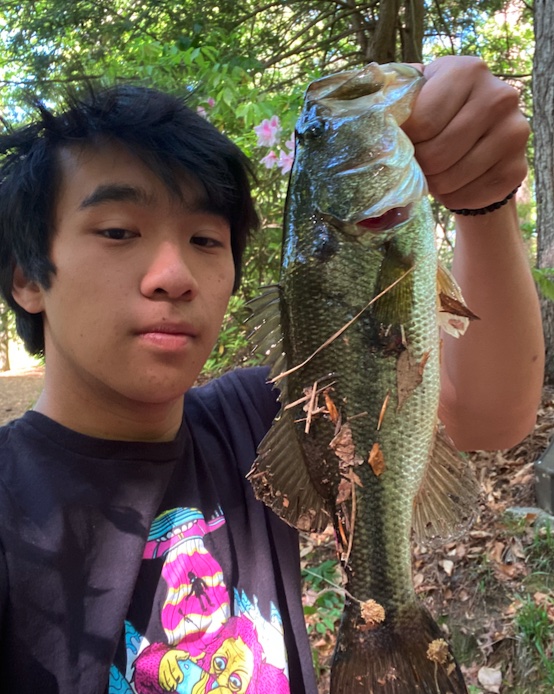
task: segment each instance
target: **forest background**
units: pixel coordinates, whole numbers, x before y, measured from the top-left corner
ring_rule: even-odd
[[[206,367],[210,375],[226,369],[246,354],[246,337],[242,325],[245,301],[278,278],[282,219],[288,174],[292,158],[294,125],[307,83],[323,75],[361,66],[370,61],[426,62],[446,54],[476,55],[484,59],[495,74],[511,83],[520,93],[522,107],[534,128],[529,147],[530,175],[518,197],[520,216],[535,277],[543,293],[547,345],[554,345],[554,269],[554,139],[553,12],[551,0],[487,0],[278,0],[263,2],[224,0],[4,0],[0,5],[0,114],[10,124],[26,120],[25,98],[33,94],[54,105],[68,85],[79,86],[87,81],[109,83],[130,80],[189,96],[189,103],[242,147],[255,163],[259,182],[255,192],[263,226],[248,248],[241,293],[233,297],[219,342]],[[10,370],[10,342],[14,339],[13,318],[5,305],[0,305],[0,371]],[[435,208],[442,259],[449,260],[454,240],[453,218],[445,209]],[[554,376],[554,356],[548,352],[548,372]]]
[[[188,96],[189,104],[235,141],[253,161],[259,182],[254,191],[263,226],[247,248],[242,289],[232,299],[219,342],[206,365],[205,376],[212,376],[248,359],[245,301],[257,295],[261,286],[278,281],[283,209],[294,144],[293,129],[307,83],[325,74],[360,67],[370,61],[428,62],[445,54],[475,55],[484,59],[494,74],[509,82],[520,93],[521,105],[533,128],[528,151],[530,172],[518,195],[518,210],[533,273],[542,298],[547,352],[545,395],[534,434],[514,450],[487,455],[478,452],[471,457],[485,490],[476,521],[469,536],[426,554],[425,548],[414,548],[414,577],[419,594],[449,632],[472,692],[554,692],[554,533],[538,523],[532,512],[519,519],[506,515],[508,507],[533,501],[533,460],[544,450],[554,429],[554,254],[554,3],[550,0],[272,0],[265,2],[219,0],[1,0],[0,5],[0,115],[7,123],[24,123],[30,110],[24,105],[31,94],[54,106],[69,86],[86,88],[87,82],[113,83],[125,79]],[[329,660],[341,607],[340,578],[330,536],[302,538],[305,610],[321,691],[326,691]],[[13,315],[0,302],[0,372],[9,373],[15,338]],[[445,209],[435,205],[437,241],[443,262],[450,261],[455,240],[454,219]],[[7,392],[9,376],[1,384]]]

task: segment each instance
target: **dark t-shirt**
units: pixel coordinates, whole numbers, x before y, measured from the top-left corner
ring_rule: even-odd
[[[255,499],[245,476],[253,461],[256,448],[277,411],[274,392],[265,383],[266,370],[244,368],[186,394],[183,425],[175,441],[164,443],[113,442],[80,435],[33,411],[0,430],[0,682],[4,692],[88,694],[172,691],[201,694],[222,685],[240,693],[316,692],[301,604],[297,534]]]

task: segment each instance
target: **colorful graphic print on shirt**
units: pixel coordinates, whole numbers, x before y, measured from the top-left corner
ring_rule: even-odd
[[[172,692],[180,694],[203,694],[216,691],[237,694],[288,694],[289,688],[282,622],[277,609],[272,605],[270,620],[265,619],[258,608],[256,597],[251,602],[245,594],[234,590],[232,616],[230,599],[220,565],[205,546],[204,537],[225,525],[224,516],[219,512],[207,522],[199,509],[179,508],[165,512],[153,522],[144,553],[144,559],[164,558],[162,574],[167,590],[160,617],[166,639],[166,643],[151,643],[130,624],[126,623],[127,670],[123,675],[113,666],[110,673],[110,694],[138,694]]]

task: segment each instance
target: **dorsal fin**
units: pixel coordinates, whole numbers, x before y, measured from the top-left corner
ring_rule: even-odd
[[[261,356],[264,363],[272,366],[271,373],[271,378],[284,370],[283,366],[285,358],[282,347],[283,339],[280,310],[281,300],[281,293],[279,285],[270,285],[263,288],[261,294],[247,303],[247,308],[251,311],[251,315],[245,321],[250,330],[248,337],[251,347],[252,354]]]

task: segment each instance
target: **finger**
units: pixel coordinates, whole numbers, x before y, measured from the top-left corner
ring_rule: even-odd
[[[416,144],[416,156],[426,176],[435,175],[448,170],[476,148],[483,139],[498,146],[501,153],[508,145],[513,153],[523,154],[529,131],[529,127],[527,121],[519,109],[518,92],[508,85],[495,85],[494,90],[489,90],[485,98],[484,88],[476,91],[472,98],[466,102],[454,119],[432,140]],[[481,171],[494,165],[495,149],[480,149],[481,153],[489,155],[489,159],[479,164]]]
[[[159,674],[159,678],[160,684],[164,690],[168,691],[172,691],[174,688],[172,681],[170,679],[166,670],[161,670]]]
[[[170,670],[172,678],[172,682],[174,689],[177,684],[181,682],[183,678],[183,674],[179,666],[179,661],[184,659],[176,654],[175,660],[170,663]]]
[[[527,172],[527,164],[525,154],[525,145],[529,130],[526,120],[521,127],[509,127],[510,137],[505,137],[503,133],[495,129],[478,141],[473,148],[450,168],[438,174],[427,176],[429,190],[439,201],[451,208],[480,208],[502,199],[522,182]]]
[[[452,120],[461,110],[470,97],[476,81],[483,79],[488,70],[482,61],[475,58],[458,56],[441,58],[424,67],[423,73],[426,79],[420,92],[415,101],[411,116],[402,126],[414,144],[431,140],[444,130]]]
[[[452,193],[439,194],[433,190],[433,181],[429,182],[429,187],[436,200],[449,209],[479,209],[500,201],[517,188],[525,177],[526,170],[525,166],[513,166],[510,159],[506,158],[477,178],[473,178],[468,184],[457,189]]]

